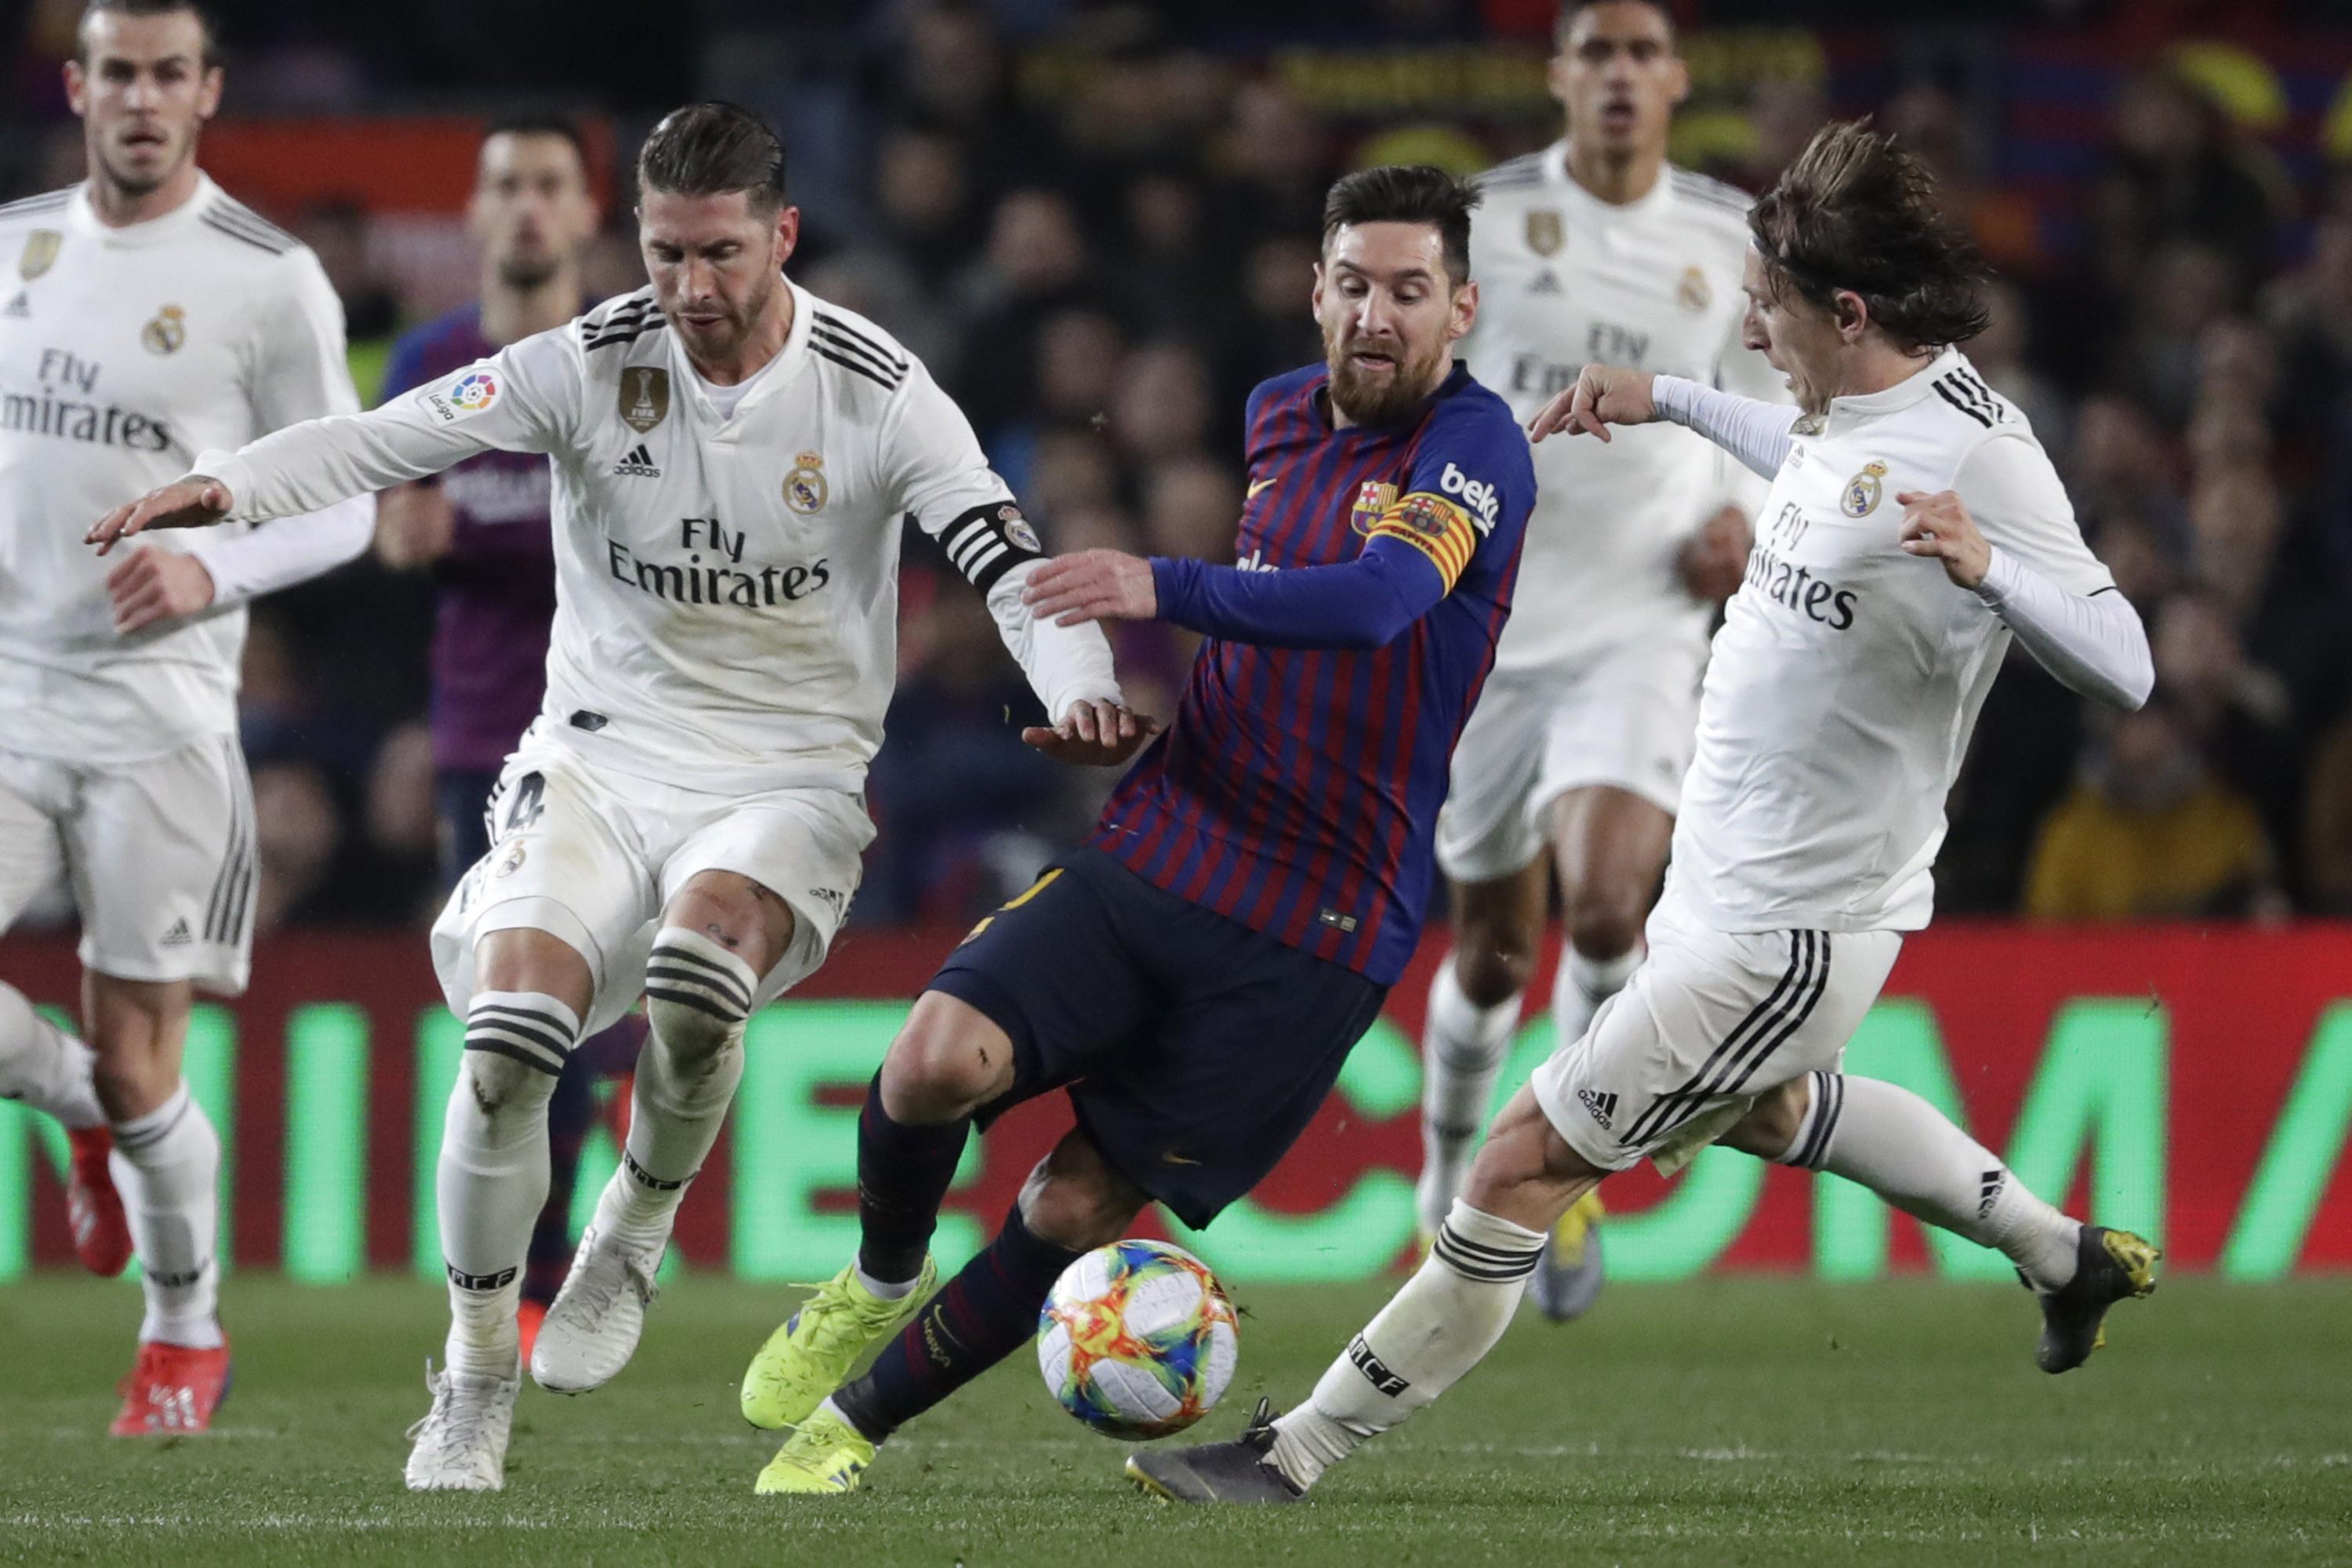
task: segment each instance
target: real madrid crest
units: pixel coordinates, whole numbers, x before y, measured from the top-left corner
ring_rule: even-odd
[[[1016,505],[1008,502],[998,509],[997,517],[1006,537],[1018,546],[1034,553],[1043,553],[1042,541]]]
[[[1695,313],[1703,311],[1711,301],[1711,290],[1705,273],[1699,266],[1692,265],[1684,269],[1676,289],[1676,300],[1685,310]]]
[[[1865,516],[1874,510],[1882,499],[1884,477],[1888,469],[1885,463],[1874,461],[1867,464],[1849,480],[1844,488],[1841,509],[1848,516],[1858,518]]]
[[[184,343],[186,337],[185,311],[178,305],[167,304],[142,329],[141,342],[152,353],[165,355],[177,352]]]
[[[29,281],[46,273],[54,263],[61,247],[62,235],[59,231],[38,229],[28,234],[19,258],[18,268],[21,279]]]
[[[814,514],[824,506],[829,493],[828,482],[823,471],[823,457],[814,451],[804,451],[797,455],[795,467],[787,474],[782,486],[783,500],[789,510],[803,516]]]
[[[1526,214],[1525,233],[1528,246],[1539,256],[1549,257],[1559,253],[1565,242],[1563,214],[1555,209],[1531,209]]]
[[[621,375],[617,397],[619,417],[641,434],[647,433],[665,419],[671,397],[667,369],[653,366],[625,367]]]

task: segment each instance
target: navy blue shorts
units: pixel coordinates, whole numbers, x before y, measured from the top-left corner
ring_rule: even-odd
[[[989,918],[955,951],[928,988],[962,999],[1001,1026],[1014,1045],[1015,1085],[980,1113],[982,1126],[1013,1104],[1067,1087],[1080,1126],[1116,1170],[1196,1229],[1259,1183],[1302,1132],[1330,1089],[1349,1052],[1378,1016],[1388,989],[1341,965],[1309,955],[1155,887],[1099,851],[1081,847],[1063,857],[1027,891]]]

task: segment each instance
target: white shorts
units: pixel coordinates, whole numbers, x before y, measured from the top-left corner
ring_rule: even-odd
[[[693,876],[713,868],[746,876],[782,897],[793,914],[793,940],[755,993],[754,1008],[763,1005],[818,968],[860,882],[862,854],[876,832],[858,796],[831,789],[786,789],[743,796],[693,791],[593,768],[560,748],[527,740],[508,763],[491,800],[492,847],[462,878],[431,931],[432,956],[450,1008],[463,1017],[472,994],[475,944],[488,931],[522,928],[546,931],[579,952],[590,965],[594,994],[583,1034],[598,1032],[628,1013],[643,990],[645,968],[662,910]]]
[[[62,876],[68,881],[83,925],[79,956],[86,970],[139,983],[190,980],[220,995],[238,995],[247,984],[257,868],[255,817],[247,770],[235,737],[218,736],[129,764],[87,765],[0,750],[0,931]]]
[[[1676,900],[1671,886],[1647,923],[1647,956],[1622,990],[1602,1005],[1581,1039],[1557,1051],[1537,1068],[1529,1083],[1545,1115],[1571,1148],[1599,1169],[1625,1169],[1647,1156],[1670,1175],[1743,1117],[1759,1096],[1808,1071],[1834,1069],[1849,1039],[1886,980],[1901,944],[1901,933],[1890,931],[1828,933],[1811,930],[1727,934],[1704,926]]]
[[[1435,848],[1439,868],[1454,882],[1496,881],[1523,870],[1543,852],[1548,836],[1545,814],[1559,796],[1582,786],[1609,785],[1634,793],[1673,816],[1693,753],[1698,696],[1708,646],[1702,637],[1680,634],[1619,645],[1573,672],[1522,672],[1491,677],[1464,730],[1453,758],[1449,793],[1437,824]]]

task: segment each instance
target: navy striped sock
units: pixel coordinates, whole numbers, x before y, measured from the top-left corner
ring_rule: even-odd
[[[863,1375],[834,1394],[834,1404],[863,1435],[877,1442],[908,1420],[940,1403],[971,1380],[1034,1339],[1044,1302],[1063,1271],[1080,1255],[1030,1232],[1015,1204],[996,1237],[936,1295]]]
[[[970,1131],[970,1118],[941,1125],[914,1125],[893,1121],[883,1107],[878,1072],[870,1086],[858,1127],[858,1209],[861,1226],[860,1267],[871,1279],[896,1283],[916,1280]]]

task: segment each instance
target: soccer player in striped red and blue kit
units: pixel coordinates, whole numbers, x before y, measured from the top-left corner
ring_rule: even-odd
[[[1051,1284],[1080,1253],[1117,1238],[1153,1199],[1197,1229],[1256,1184],[1300,1134],[1412,952],[1433,879],[1433,836],[1454,746],[1494,659],[1535,489],[1528,447],[1508,407],[1452,359],[1477,309],[1466,258],[1473,191],[1436,169],[1381,168],[1349,175],[1331,190],[1314,297],[1327,362],[1263,384],[1248,405],[1248,488],[1235,568],[1090,551],[1040,566],[1028,592],[1033,612],[1062,621],[1160,618],[1206,634],[1174,721],[1115,792],[1093,837],[971,933],[921,996],[875,1080],[860,1124],[858,1257],[770,1339],[745,1375],[742,1409],[756,1425],[798,1429],[758,1479],[762,1493],[852,1490],[881,1439],[1030,1340]],[[1024,1100],[1066,1086],[1078,1124],[1034,1171],[996,1238],[932,1299],[929,1239],[971,1129]],[[862,1352],[896,1332],[869,1372],[844,1384]]]

